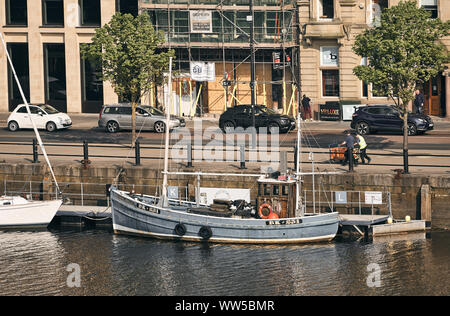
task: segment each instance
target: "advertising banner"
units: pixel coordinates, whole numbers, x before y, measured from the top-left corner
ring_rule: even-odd
[[[190,65],[190,70],[191,80],[202,82],[205,81],[215,82],[216,81],[215,74],[215,63],[197,62],[191,62]]]
[[[191,10],[190,13],[190,32],[193,33],[211,33],[213,32],[212,27],[212,11],[200,10]]]

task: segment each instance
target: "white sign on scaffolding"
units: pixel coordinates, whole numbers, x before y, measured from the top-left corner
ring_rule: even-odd
[[[365,192],[365,204],[374,205],[376,205],[383,204],[382,199],[382,192]]]
[[[191,80],[202,82],[207,81],[214,82],[216,81],[215,74],[215,63],[197,62],[190,62],[190,70]]]
[[[191,33],[211,33],[213,32],[212,27],[212,11],[200,10],[191,10],[190,13],[190,29]]]

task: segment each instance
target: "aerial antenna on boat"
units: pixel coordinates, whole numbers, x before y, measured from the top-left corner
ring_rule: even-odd
[[[19,90],[23,101],[25,105],[33,127],[35,134],[43,155],[46,161],[56,186],[57,191],[57,195],[61,192],[53,170],[48,157],[44,146],[42,140],[38,131],[35,123],[31,116],[31,112],[27,101],[24,94],[22,87],[18,78],[13,64],[7,49],[7,47],[2,33],[0,31],[0,36],[4,49],[6,55]]]
[[[163,187],[161,200],[162,206],[168,206],[168,198],[167,194],[168,184],[168,166],[169,144],[169,137],[170,115],[170,109],[173,103],[172,80],[172,62],[173,58],[170,56],[169,63],[169,79],[168,84],[169,100],[169,104],[166,103],[166,111],[165,144],[164,164],[163,181]]]

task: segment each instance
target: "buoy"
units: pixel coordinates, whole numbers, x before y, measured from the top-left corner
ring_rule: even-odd
[[[406,222],[410,222],[411,219],[410,216],[406,216],[405,219]]]
[[[272,212],[271,212],[268,217],[268,219],[279,219],[279,217],[276,213]]]
[[[391,218],[390,216],[387,220],[388,225],[389,224],[392,224],[393,222],[392,216]]]

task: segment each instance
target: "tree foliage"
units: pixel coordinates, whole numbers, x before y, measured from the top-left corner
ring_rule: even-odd
[[[141,98],[149,92],[152,87],[163,84],[165,79],[164,73],[169,67],[169,58],[174,56],[173,50],[165,51],[160,47],[165,41],[163,32],[156,32],[146,13],[134,17],[129,14],[116,13],[112,18],[109,23],[96,30],[96,34],[92,39],[92,44],[82,46],[81,51],[83,57],[95,62],[101,62],[102,73],[101,80],[110,82],[115,92],[123,99],[130,101],[132,105],[133,135],[133,145],[135,141],[135,108]]]
[[[368,59],[368,65],[354,67],[354,74],[365,83],[371,83],[376,88],[376,92],[384,94],[392,98],[397,106],[407,108],[408,102],[413,99],[417,83],[422,83],[437,75],[443,69],[443,65],[448,59],[448,53],[445,48],[438,40],[445,36],[449,35],[450,22],[443,23],[440,19],[432,19],[430,13],[422,8],[418,8],[416,0],[401,2],[396,6],[387,9],[383,11],[379,25],[374,28],[370,28],[357,36],[353,49],[355,53]]]

